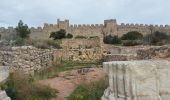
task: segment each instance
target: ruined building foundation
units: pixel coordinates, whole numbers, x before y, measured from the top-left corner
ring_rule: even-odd
[[[109,87],[106,89],[102,98],[102,100],[170,100],[170,62],[165,60],[153,60],[147,61],[143,60],[145,61],[122,61],[106,62],[104,63],[104,67],[105,71],[108,75],[109,79]]]

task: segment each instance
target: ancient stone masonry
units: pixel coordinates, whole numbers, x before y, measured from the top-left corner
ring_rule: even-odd
[[[110,62],[106,62],[103,64],[104,66],[105,71],[109,78],[109,87],[106,89],[102,98],[102,100],[170,100],[170,85],[169,87],[170,81],[170,76],[169,78],[170,72],[170,62],[165,60],[152,60],[148,61],[144,60],[140,61],[120,61]]]
[[[115,19],[105,20],[103,24],[99,24],[85,25],[86,24],[80,25],[70,25],[69,20],[60,21],[58,18],[57,24],[49,24],[45,23],[43,27],[38,27],[36,28],[32,27],[31,29],[31,33],[30,37],[33,39],[42,39],[44,40],[49,39],[50,33],[53,32],[57,31],[61,29],[64,29],[69,33],[73,34],[74,37],[78,35],[90,37],[93,36],[97,36],[102,37],[107,34],[109,34],[121,36],[126,33],[132,31],[137,31],[145,35],[147,34],[151,34],[151,31],[159,31],[164,32],[170,35],[170,26],[168,25],[162,26],[164,25],[157,26],[159,25],[152,25],[134,24],[125,24],[123,23],[119,25]],[[1,27],[0,29],[0,33],[2,37],[2,39],[11,38],[15,36],[16,35],[15,28],[11,27],[8,28],[8,29]]]
[[[137,51],[137,58],[140,59],[166,59],[170,61],[170,46],[158,46],[158,47],[144,48]]]
[[[47,68],[51,66],[50,65],[53,60],[53,52],[50,50],[39,49],[29,46],[24,46],[22,47],[12,47],[10,50],[0,51],[0,64],[5,66],[9,66],[10,67],[10,71],[14,71],[16,70],[23,71],[25,73],[32,73],[32,75],[35,71],[39,71]]]
[[[104,60],[107,61],[122,61],[135,60],[139,60],[156,59],[165,59],[170,61],[170,46],[166,45],[162,46],[141,46],[129,47],[125,47],[109,45],[105,45],[104,50]]]

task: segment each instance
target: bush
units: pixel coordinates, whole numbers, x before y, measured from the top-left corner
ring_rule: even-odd
[[[18,73],[11,73],[9,77],[5,83],[6,84],[2,85],[2,89],[6,91],[8,96],[13,100],[50,100],[51,98],[56,96],[57,91],[53,89],[52,89],[48,86],[46,86],[36,83],[33,82],[33,78],[20,73],[21,72],[16,72]]]
[[[144,36],[140,33],[136,31],[131,31],[133,32],[128,32],[128,33],[123,35],[121,38],[123,40],[141,40],[143,37]]]
[[[123,42],[123,46],[132,46],[141,45],[143,43],[141,41],[133,40],[124,40]]]
[[[104,39],[104,43],[107,44],[121,44],[121,40],[118,36],[114,36],[108,35],[109,36],[105,36]]]
[[[66,37],[66,30],[62,29],[58,30],[60,31],[53,32],[50,34],[50,38],[53,38],[53,40],[62,39]]]
[[[167,34],[162,32],[157,31],[152,34],[150,34],[144,37],[144,42],[147,42],[148,44],[157,45],[163,45],[168,43],[169,39],[168,35]]]
[[[17,37],[15,41],[15,45],[20,46],[26,45],[25,44],[25,39],[21,38],[22,37]]]
[[[17,27],[16,28],[17,36],[19,36],[21,38],[26,39],[24,38],[29,38],[29,35],[31,32],[27,25],[25,24],[24,26],[24,22],[23,24],[22,20],[20,20]]]
[[[63,48],[60,46],[61,42],[60,40],[35,40],[30,39],[26,40],[26,43],[24,44],[29,45],[31,45],[37,48],[46,49],[55,48],[59,49]]]
[[[87,37],[79,35],[78,35],[74,38],[77,39],[87,39]]]
[[[80,86],[77,87],[74,91],[67,99],[68,100],[100,100],[103,94],[105,89],[106,89],[108,85],[106,80],[102,80],[94,82],[93,82],[86,84],[85,83],[80,85]]]
[[[67,38],[71,39],[72,37],[73,39],[73,35],[69,33],[68,33],[66,37]]]

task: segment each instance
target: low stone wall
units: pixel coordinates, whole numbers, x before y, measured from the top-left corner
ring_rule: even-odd
[[[15,70],[19,71],[23,71],[25,73],[34,73],[34,71],[39,71],[45,69],[49,67],[53,59],[53,52],[50,50],[39,49],[29,46],[25,46],[21,47],[13,47],[7,50],[0,51],[0,64],[5,66],[9,66],[10,67],[10,71],[15,71]]]
[[[143,61],[122,61],[106,62],[102,65],[104,65],[104,69],[109,78],[109,87],[106,89],[102,98],[102,100],[170,100],[170,86],[169,88],[170,80],[170,76],[169,78],[170,72],[170,62],[165,60],[155,60],[147,61],[149,60],[145,60]]]
[[[133,50],[133,47],[124,47],[116,46],[112,46],[113,48],[106,49],[108,50],[110,54],[108,54],[104,53],[104,61],[121,61],[136,60],[140,60],[155,59],[166,59],[170,61],[170,46],[167,45],[163,46],[135,46]],[[109,51],[110,50],[112,51]]]
[[[137,51],[137,58],[140,59],[169,59],[170,61],[170,46],[160,46],[162,47],[158,47],[144,48]]]
[[[93,48],[91,49],[67,49],[69,50],[65,49],[58,49],[54,50],[54,59],[57,60],[69,60],[74,61],[93,62],[97,61],[102,59],[102,52],[100,48]]]

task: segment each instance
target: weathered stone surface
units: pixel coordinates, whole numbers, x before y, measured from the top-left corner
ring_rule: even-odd
[[[5,66],[0,66],[0,82],[4,81],[9,75],[9,67]]]
[[[140,59],[169,59],[170,61],[170,46],[160,46],[156,47],[144,48],[137,51],[137,58]]]
[[[15,71],[15,70],[19,71],[23,71],[25,73],[30,73],[30,71],[33,75],[33,73],[31,72],[38,71],[48,68],[53,60],[53,51],[51,50],[44,49],[40,49],[30,46],[23,46],[21,47],[12,47],[11,49],[0,51],[0,64],[5,66],[9,66],[10,67],[10,71]]]
[[[105,62],[104,64],[104,68],[109,77],[109,85],[108,89],[106,89],[104,94],[102,98],[102,100],[170,100],[170,74],[170,62],[165,60],[152,60],[148,61],[144,60],[145,61],[125,61]]]
[[[0,89],[0,100],[11,100],[7,95],[5,91],[1,91]]]

